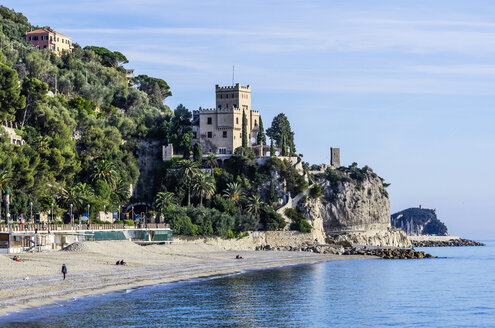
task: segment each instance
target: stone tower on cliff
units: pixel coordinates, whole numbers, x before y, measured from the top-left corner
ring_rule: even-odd
[[[216,107],[212,109],[205,109],[201,108],[193,113],[193,128],[196,134],[195,138],[192,142],[200,142],[204,153],[212,153],[220,155],[224,155],[233,154],[234,150],[242,145],[242,120],[243,114],[245,114],[248,137],[248,146],[254,145],[259,129],[259,111],[251,109],[251,86],[242,86],[238,83],[233,86],[222,86],[216,85],[215,89],[216,103]]]

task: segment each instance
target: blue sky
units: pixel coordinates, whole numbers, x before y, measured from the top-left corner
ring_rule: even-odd
[[[491,239],[495,238],[494,190],[495,180],[491,167],[495,158],[495,96],[495,2],[471,0],[334,1],[271,0],[255,1],[171,1],[140,0],[59,1],[3,0],[2,4],[25,14],[32,24],[47,25],[62,33],[69,35],[82,46],[95,45],[123,52],[130,61],[127,67],[136,69],[136,73],[159,77],[167,81],[174,94],[166,102],[172,109],[181,103],[190,109],[214,106],[214,84],[231,84],[233,64],[236,68],[236,82],[252,85],[253,107],[259,110],[267,127],[276,114],[283,112],[288,116],[296,135],[296,147],[310,163],[329,162],[329,146],[340,147],[344,165],[356,161],[361,166],[368,165],[392,184],[389,188],[392,212],[419,205],[434,208],[453,234],[470,238]]]

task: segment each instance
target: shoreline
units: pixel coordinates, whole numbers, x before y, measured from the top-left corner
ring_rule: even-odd
[[[372,256],[327,255],[302,252],[285,252],[233,251],[220,249],[214,246],[197,244],[181,245],[140,246],[124,241],[111,244],[107,242],[92,242],[92,247],[101,247],[101,253],[94,249],[75,252],[58,252],[22,254],[23,262],[15,262],[4,254],[0,254],[0,317],[21,310],[51,304],[57,301],[67,301],[71,299],[166,283],[170,283],[244,273],[244,272],[296,265],[318,263],[337,260],[370,259],[377,258]],[[62,280],[60,269],[61,263],[66,263],[69,270],[66,281]],[[130,266],[116,266],[114,261],[123,258]],[[238,260],[234,258],[239,253],[244,259]]]

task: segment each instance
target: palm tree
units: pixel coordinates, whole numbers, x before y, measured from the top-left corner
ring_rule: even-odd
[[[119,177],[116,181],[116,183],[111,187],[111,191],[118,197],[120,203],[125,201],[129,198],[130,190],[130,184],[125,182],[122,178]]]
[[[191,194],[191,190],[192,182],[195,177],[195,176],[199,174],[198,163],[194,161],[188,160],[181,160],[179,163],[179,168],[178,173],[180,174],[179,179],[182,180],[188,191],[188,207],[190,204]]]
[[[173,193],[169,192],[158,192],[154,200],[153,204],[157,210],[161,212],[170,205],[176,205],[177,203],[177,199],[175,195]]]
[[[100,179],[106,182],[109,186],[114,184],[116,177],[116,171],[115,171],[113,163],[110,161],[102,159],[94,163],[92,177],[92,179],[96,181]]]
[[[258,195],[253,195],[248,198],[247,211],[250,213],[257,215],[260,213],[261,209],[264,204],[260,199],[260,196]]]
[[[74,210],[78,210],[82,209],[83,205],[83,201],[84,201],[79,192],[77,185],[72,187],[68,187],[67,189],[63,189],[61,197],[64,204],[64,206],[69,207],[71,203],[72,204],[74,208]]]
[[[193,182],[193,190],[200,198],[200,204],[202,207],[203,197],[207,197],[211,196],[215,193],[216,189],[215,180],[212,176],[207,174],[202,173],[197,175]]]
[[[79,183],[74,186],[75,192],[79,197],[81,202],[86,204],[90,202],[92,199],[94,195],[94,193],[90,185],[89,185],[85,183]]]
[[[206,165],[209,166],[213,174],[213,168],[218,166],[218,162],[216,158],[216,155],[212,153],[209,153],[205,162]]]
[[[231,199],[236,205],[238,204],[240,200],[244,197],[244,191],[242,187],[239,183],[235,182],[227,184],[227,188],[224,192],[224,197]]]

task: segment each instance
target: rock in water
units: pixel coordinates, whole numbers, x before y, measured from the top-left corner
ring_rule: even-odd
[[[391,223],[393,227],[403,229],[407,235],[426,235],[447,236],[448,234],[447,227],[436,217],[436,210],[432,209],[414,208],[410,208],[396,213],[391,216]]]

